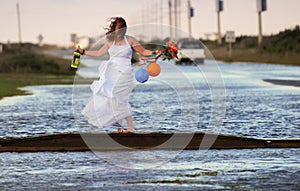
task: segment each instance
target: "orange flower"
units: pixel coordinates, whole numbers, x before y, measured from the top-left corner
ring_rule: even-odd
[[[166,46],[161,50],[160,49],[160,53],[157,57],[157,58],[160,57],[164,60],[170,60],[176,58],[178,58],[177,55],[179,49],[177,45],[174,43],[170,41],[168,42],[166,42]]]
[[[179,49],[176,44],[170,41],[171,42],[167,42],[167,45],[170,46],[171,53],[172,51],[173,53],[179,50]]]

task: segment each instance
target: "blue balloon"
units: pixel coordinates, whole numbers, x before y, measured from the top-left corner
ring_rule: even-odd
[[[143,83],[147,81],[148,81],[149,77],[149,74],[146,69],[142,68],[140,69],[135,73],[135,77],[138,82]]]

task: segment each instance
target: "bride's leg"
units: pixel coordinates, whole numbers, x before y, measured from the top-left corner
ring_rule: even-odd
[[[128,126],[127,130],[123,132],[127,133],[126,132],[128,133],[129,132],[134,132],[133,123],[133,117],[131,116],[129,116],[125,118],[127,122]]]

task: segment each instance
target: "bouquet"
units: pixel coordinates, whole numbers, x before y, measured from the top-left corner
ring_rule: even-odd
[[[158,56],[155,58],[161,57],[163,61],[164,60],[171,60],[175,58],[178,59],[177,55],[178,53],[179,48],[178,47],[176,44],[170,41],[168,42],[167,42],[165,46],[164,46],[162,50],[158,51]]]

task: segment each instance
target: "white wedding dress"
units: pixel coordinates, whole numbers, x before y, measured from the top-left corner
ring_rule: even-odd
[[[124,36],[125,41],[125,45],[116,46],[114,41],[108,51],[110,58],[105,64],[100,65],[99,70],[99,80],[95,80],[91,85],[91,89],[93,93],[92,97],[87,104],[83,110],[82,113],[87,119],[89,123],[95,126],[100,127],[107,126],[113,124],[117,122],[121,124],[123,119],[128,116],[132,115],[131,108],[129,102],[129,96],[132,90],[133,84],[133,70],[131,65],[132,51],[131,47],[127,40],[126,36]]]

